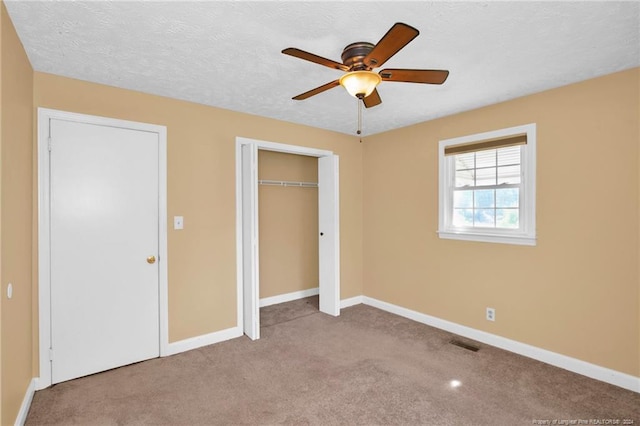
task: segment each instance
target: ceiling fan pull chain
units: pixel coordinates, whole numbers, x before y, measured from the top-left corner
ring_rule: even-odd
[[[361,134],[362,126],[362,103],[360,99],[357,99],[358,111],[358,123],[357,134],[359,135]]]

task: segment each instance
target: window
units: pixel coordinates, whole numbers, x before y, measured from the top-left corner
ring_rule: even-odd
[[[439,146],[439,238],[528,245],[536,245],[535,224],[535,178],[536,124],[530,124],[501,130],[440,141]]]

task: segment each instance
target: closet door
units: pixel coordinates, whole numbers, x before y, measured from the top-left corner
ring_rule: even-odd
[[[243,144],[242,149],[242,227],[243,249],[243,299],[244,333],[253,340],[259,339],[260,335],[259,312],[259,272],[258,267],[259,263],[258,217],[258,150],[256,144]]]
[[[340,315],[340,258],[339,215],[339,157],[334,155],[318,158],[318,194],[319,216],[319,311],[335,316]]]

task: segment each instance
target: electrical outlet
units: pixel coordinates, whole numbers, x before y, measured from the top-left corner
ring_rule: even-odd
[[[496,315],[495,309],[487,307],[486,310],[486,319],[489,321],[495,321]]]

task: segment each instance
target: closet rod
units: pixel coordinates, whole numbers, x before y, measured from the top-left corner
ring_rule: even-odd
[[[319,183],[309,182],[301,182],[287,181],[265,180],[258,180],[258,183],[261,185],[286,186],[285,187],[289,186],[296,187],[308,187],[317,188]]]

